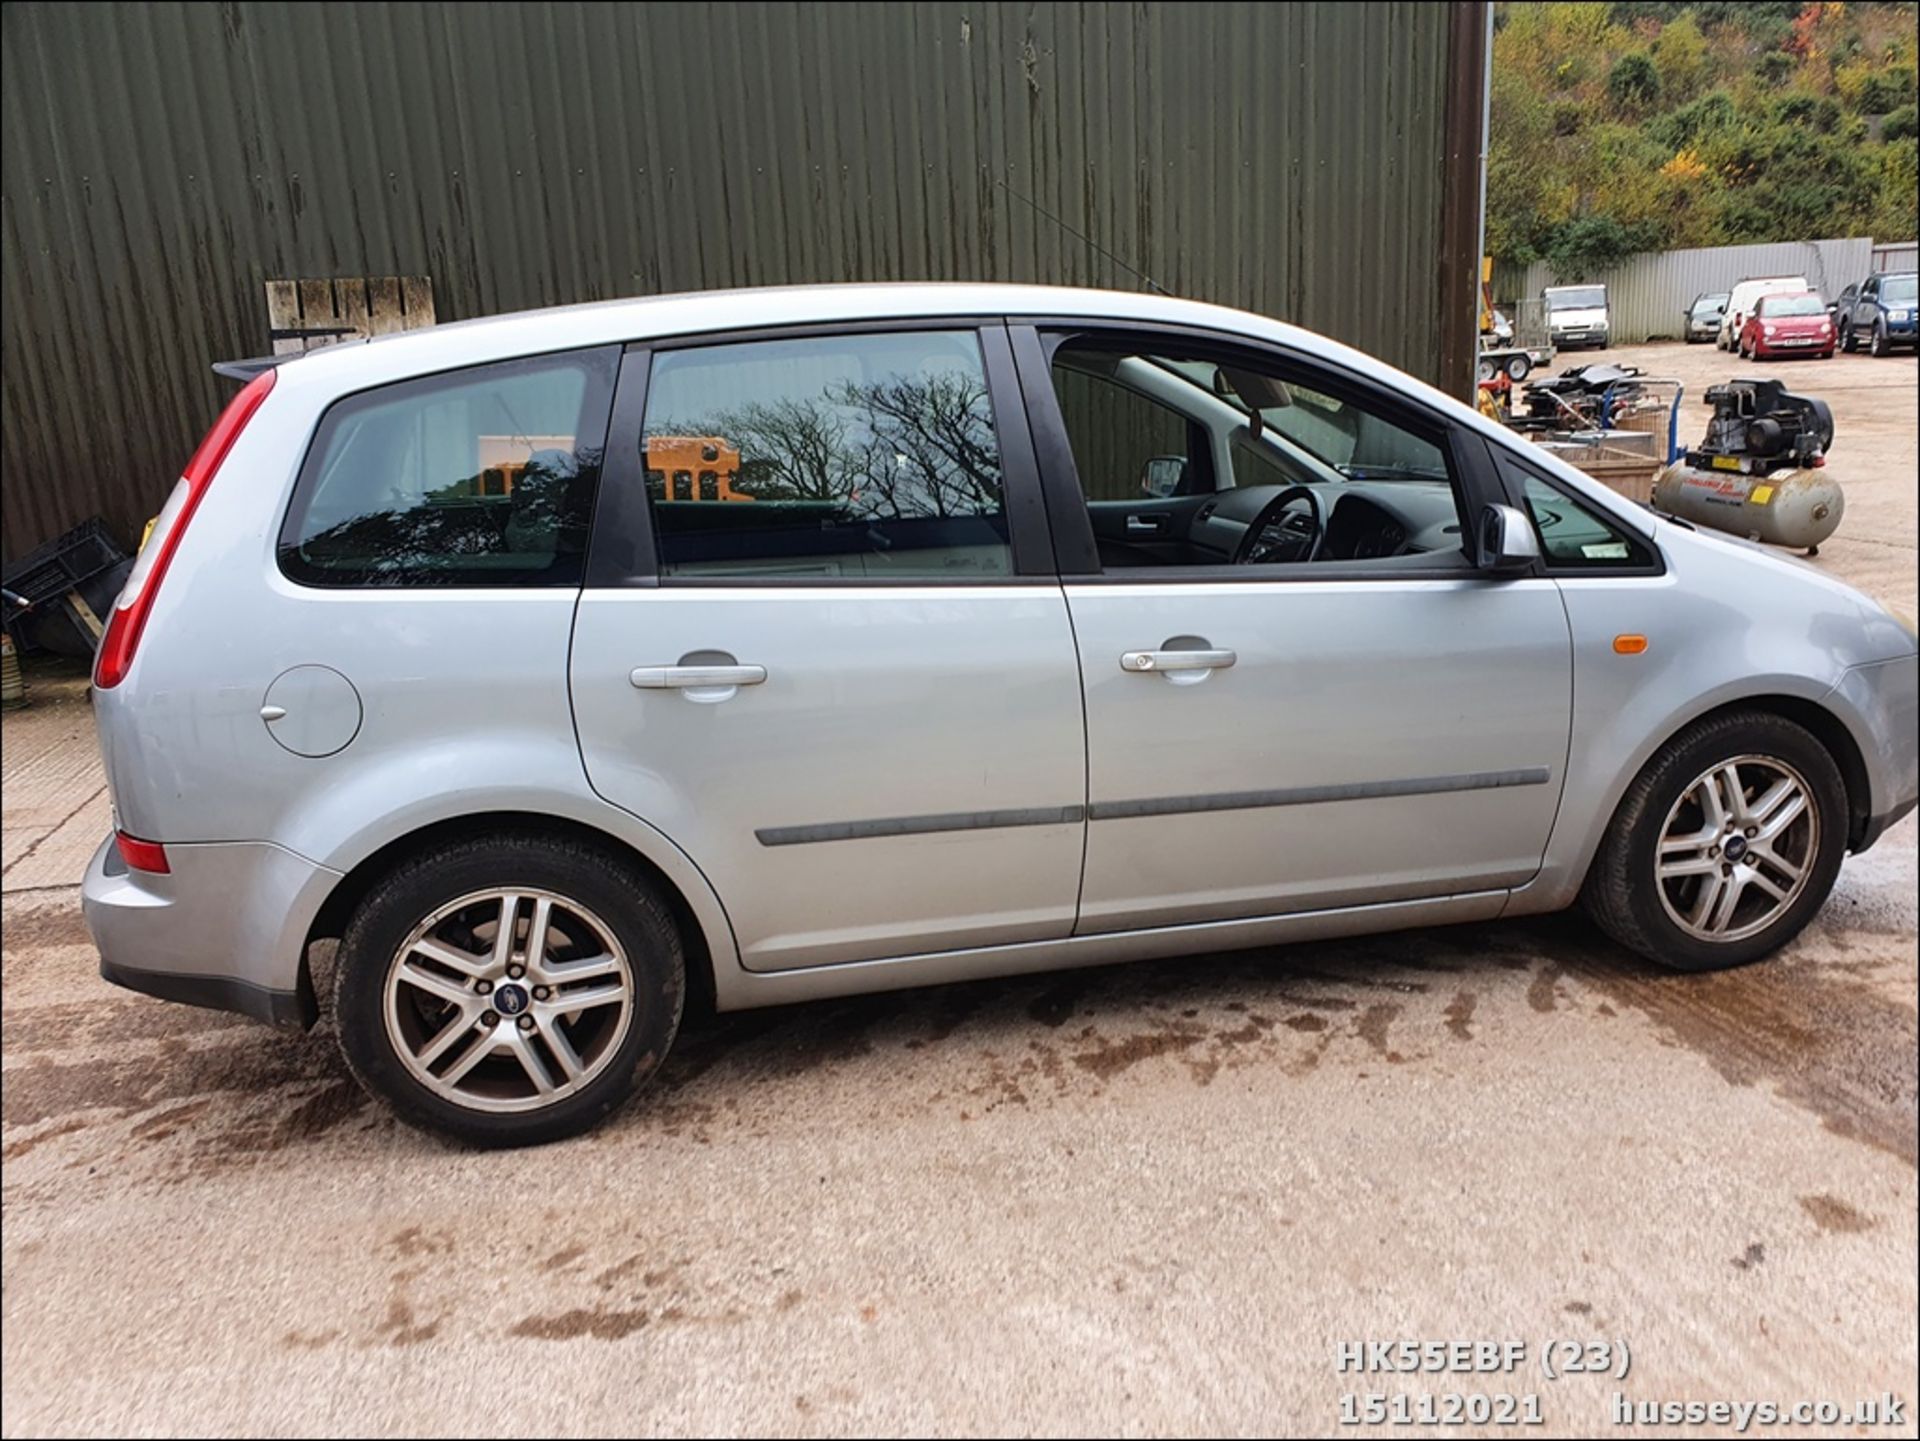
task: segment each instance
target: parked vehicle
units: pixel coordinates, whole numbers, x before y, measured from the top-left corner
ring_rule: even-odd
[[[1716,342],[1719,349],[1731,352],[1737,350],[1744,327],[1756,301],[1763,295],[1784,292],[1802,292],[1812,289],[1805,276],[1781,276],[1742,280],[1730,293]]]
[[[1606,347],[1610,338],[1610,312],[1606,285],[1576,285],[1544,288],[1543,297],[1547,312],[1550,343],[1556,350],[1584,346]]]
[[[1836,344],[1835,328],[1819,295],[1811,291],[1794,292],[1773,292],[1758,298],[1742,332],[1738,347],[1740,355],[1751,361],[1798,356],[1832,359]]]
[[[117,826],[88,867],[83,906],[110,982],[303,1027],[319,1013],[308,949],[338,937],[331,1005],[348,1065],[408,1121],[488,1145],[540,1141],[591,1127],[662,1063],[691,990],[725,1010],[1068,966],[1553,911],[1579,900],[1620,943],[1683,971],[1749,963],[1794,937],[1823,903],[1841,864],[1915,806],[1919,674],[1913,627],[1830,577],[1641,509],[1449,397],[1346,347],[1268,318],[1159,296],[1004,286],[903,285],[760,290],[587,305],[399,334],[259,368],[192,457],[117,605],[97,659],[94,702]],[[672,502],[647,483],[653,436],[694,442],[751,503]]]
[[[1920,271],[1876,273],[1863,282],[1843,313],[1840,323],[1840,345],[1852,352],[1864,335],[1871,354],[1883,357],[1898,348],[1916,347],[1916,320],[1920,313]]]
[[[1704,294],[1697,296],[1683,316],[1683,337],[1688,344],[1716,339],[1730,297],[1728,292]]]

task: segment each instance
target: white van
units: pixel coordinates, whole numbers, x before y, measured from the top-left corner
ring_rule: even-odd
[[[1717,348],[1727,351],[1737,350],[1741,330],[1756,301],[1762,296],[1776,292],[1803,291],[1813,289],[1804,275],[1747,279],[1739,282],[1731,291],[1716,339]]]
[[[1610,341],[1610,312],[1607,287],[1601,283],[1548,287],[1543,290],[1544,306],[1547,314],[1550,342],[1555,349],[1594,346],[1604,349]]]

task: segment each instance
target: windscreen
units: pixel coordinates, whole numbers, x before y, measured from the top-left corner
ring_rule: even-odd
[[[1604,286],[1594,286],[1562,289],[1547,292],[1545,296],[1546,304],[1549,310],[1585,309],[1601,308],[1606,305],[1606,290]]]
[[[1820,316],[1826,313],[1824,304],[1818,296],[1810,295],[1776,296],[1764,298],[1760,304],[1760,314],[1766,318],[1775,318],[1799,316]]]

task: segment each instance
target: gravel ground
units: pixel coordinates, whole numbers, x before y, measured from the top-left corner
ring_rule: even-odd
[[[351,1085],[325,1032],[302,1038],[120,992],[99,981],[72,885],[106,818],[81,684],[39,678],[33,707],[4,720],[4,1427],[6,1434],[540,1432],[688,1434],[1330,1432],[1344,1393],[1538,1395],[1547,1433],[1607,1432],[1614,1393],[1638,1402],[1905,1399],[1907,1421],[1860,1434],[1916,1434],[1916,830],[1911,819],[1844,870],[1834,900],[1802,940],[1769,964],[1710,978],[1658,974],[1568,917],[1205,957],[695,1021],[651,1094],[594,1137],[529,1153],[472,1155],[398,1127]],[[1915,605],[1916,363],[1846,357],[1774,370],[1834,403],[1849,516],[1816,563],[1911,611]],[[1339,1343],[1400,1338],[1527,1342],[1517,1374],[1427,1376],[1339,1374]],[[1541,1374],[1536,1352],[1551,1339],[1626,1343],[1628,1379]],[[1741,367],[1708,348],[1615,352],[1701,389]]]

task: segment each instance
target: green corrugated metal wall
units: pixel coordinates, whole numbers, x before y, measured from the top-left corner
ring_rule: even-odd
[[[10,557],[97,511],[132,540],[231,387],[208,374],[212,360],[267,351],[264,279],[428,273],[441,320],[549,304],[669,290],[847,279],[997,279],[1132,287],[1127,274],[1001,188],[1003,182],[1183,294],[1256,309],[1338,335],[1418,373],[1440,379],[1443,334],[1436,296],[1447,185],[1460,185],[1461,146],[1446,154],[1450,42],[1483,23],[1481,4],[489,4],[17,4],[5,7],[0,179],[4,190],[4,546]],[[1478,111],[1479,73],[1457,75]]]

